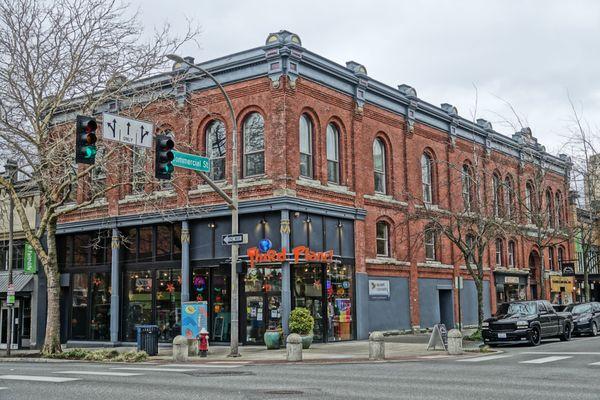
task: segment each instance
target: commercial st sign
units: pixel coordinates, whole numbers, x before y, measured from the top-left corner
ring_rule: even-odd
[[[202,172],[210,172],[210,160],[209,158],[186,153],[181,152],[173,150],[172,152],[174,156],[174,158],[172,162],[173,166],[188,169],[194,170]]]
[[[292,249],[293,263],[298,263],[302,261],[308,262],[325,263],[329,263],[333,262],[334,251],[330,250],[321,252],[311,250],[305,246],[297,246]],[[278,252],[272,249],[262,253],[257,247],[253,247],[247,250],[247,255],[249,259],[250,267],[254,267],[258,263],[278,263],[286,261],[288,257],[287,249],[283,248]]]

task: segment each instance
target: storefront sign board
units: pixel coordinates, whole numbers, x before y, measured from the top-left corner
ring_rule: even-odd
[[[369,300],[390,300],[390,280],[375,280],[369,279]]]
[[[284,247],[278,252],[272,249],[262,253],[257,247],[253,247],[247,250],[247,254],[251,269],[258,263],[279,263],[287,261],[292,261],[295,265],[296,264],[302,261],[306,262],[325,263],[332,263],[334,254],[333,250],[323,251],[322,252],[314,251],[305,246],[298,246],[293,248],[291,253],[292,259],[288,260],[288,255],[287,251]]]
[[[505,276],[504,283],[509,284],[519,284],[519,277],[517,276]]]
[[[25,274],[37,274],[37,256],[32,246],[28,243],[26,243],[24,249],[24,266],[23,266]]]
[[[196,339],[202,329],[208,330],[207,323],[208,307],[206,301],[202,301],[198,302],[182,302],[182,335],[189,339]]]

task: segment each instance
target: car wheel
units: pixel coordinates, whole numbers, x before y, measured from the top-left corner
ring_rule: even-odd
[[[538,346],[541,342],[540,330],[536,327],[534,327],[531,332],[530,334],[529,341],[530,345],[534,346]]]
[[[597,336],[598,334],[598,328],[596,322],[593,322],[592,325],[591,332],[591,336]]]
[[[560,335],[560,340],[563,341],[567,341],[571,340],[571,328],[569,324],[565,325],[564,331],[562,335]]]

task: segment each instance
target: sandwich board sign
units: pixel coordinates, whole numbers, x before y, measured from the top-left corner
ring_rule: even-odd
[[[433,329],[432,333],[430,337],[428,345],[427,350],[436,350],[436,346],[441,345],[442,349],[446,351],[448,350],[448,335],[447,330],[444,324],[436,324]]]

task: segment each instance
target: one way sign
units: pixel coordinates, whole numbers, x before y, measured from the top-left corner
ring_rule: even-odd
[[[152,133],[154,128],[153,124],[149,122],[127,118],[107,113],[103,113],[102,135],[105,140],[111,140],[132,145],[150,148],[152,145]]]
[[[227,246],[225,245],[242,244],[247,244],[248,242],[248,234],[238,233],[239,234],[234,234],[222,235],[222,245]]]

